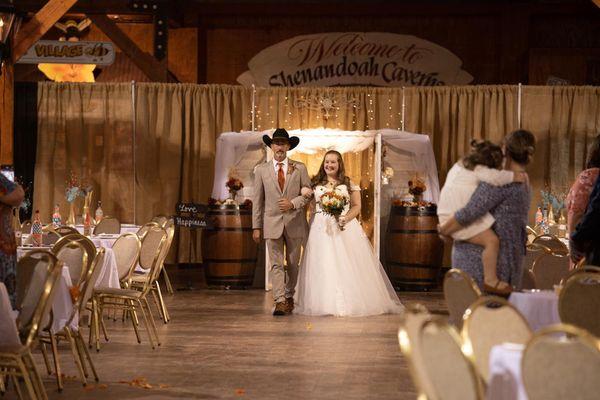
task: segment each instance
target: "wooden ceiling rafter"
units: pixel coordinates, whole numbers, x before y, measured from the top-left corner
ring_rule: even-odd
[[[154,56],[144,51],[132,40],[129,37],[117,24],[106,15],[94,14],[87,14],[92,21],[122,52],[128,56],[131,60],[151,81],[160,82],[178,82],[176,78],[168,69],[166,63],[166,59],[161,62],[157,60]]]
[[[33,18],[23,25],[16,36],[12,53],[14,62],[18,61],[37,41],[41,39],[48,30],[65,15],[68,10],[78,1],[76,0],[49,0],[33,17]]]

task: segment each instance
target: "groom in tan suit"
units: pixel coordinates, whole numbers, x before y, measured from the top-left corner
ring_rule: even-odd
[[[273,134],[273,138],[263,135],[263,142],[272,149],[274,156],[272,162],[266,162],[256,167],[255,172],[253,208],[253,240],[259,244],[262,236],[265,240],[271,266],[273,296],[275,304],[273,315],[281,315],[290,314],[294,307],[293,297],[297,279],[301,248],[307,236],[308,230],[305,211],[305,206],[311,200],[301,195],[301,188],[311,186],[306,166],[302,163],[287,159],[287,152],[299,144],[299,137],[290,137],[286,129],[278,128]],[[287,261],[287,265],[284,264],[284,247]]]

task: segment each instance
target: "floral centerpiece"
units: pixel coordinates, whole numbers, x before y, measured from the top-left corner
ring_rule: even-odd
[[[69,179],[66,184],[65,195],[67,201],[70,205],[70,211],[69,216],[67,222],[68,225],[75,225],[76,221],[75,216],[75,208],[74,204],[75,200],[79,197],[86,197],[86,192],[82,188],[77,175],[71,170],[69,177]]]
[[[345,195],[338,191],[334,190],[333,191],[329,191],[323,194],[320,201],[321,205],[321,208],[324,213],[334,217],[338,222],[340,216],[343,212],[345,208],[349,201],[349,198]],[[339,229],[344,230],[343,226]]]
[[[553,193],[548,187],[546,190],[542,190],[540,191],[542,202],[542,208],[548,210],[548,214],[549,222],[553,224],[556,222],[555,217],[561,214],[562,209],[565,208],[565,202],[566,194],[562,193],[558,194]]]
[[[408,190],[411,195],[413,195],[413,201],[416,203],[422,201],[422,194],[427,190],[425,183],[422,179],[417,176],[416,175],[413,179],[408,181],[408,185],[409,189]]]
[[[243,183],[236,173],[235,169],[231,168],[229,172],[228,179],[225,184],[229,192],[230,196],[227,200],[227,204],[236,204],[235,199],[238,191],[244,187]]]

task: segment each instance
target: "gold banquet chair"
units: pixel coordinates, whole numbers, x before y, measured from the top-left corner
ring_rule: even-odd
[[[428,375],[423,362],[422,347],[419,342],[421,329],[424,324],[432,319],[432,316],[422,304],[408,305],[407,309],[402,317],[398,334],[398,338],[401,352],[407,359],[410,374],[418,393],[418,399],[423,399],[432,400],[437,399],[436,393],[432,382]]]
[[[52,248],[52,252],[57,256],[59,260],[63,261],[68,268],[73,281],[79,281],[82,271],[88,271],[96,255],[97,250],[93,242],[88,238],[78,233],[76,234],[69,234],[58,240]],[[87,263],[84,267],[82,264],[83,260]],[[83,253],[87,256],[85,258]]]
[[[92,298],[93,321],[92,326],[97,352],[100,349],[99,328],[103,314],[103,310],[107,308],[126,311],[130,314],[133,326],[138,343],[142,343],[139,335],[137,317],[139,311],[142,315],[151,346],[154,350],[155,347],[154,338],[160,347],[160,342],[157,329],[153,319],[147,297],[152,288],[151,281],[147,279],[139,290],[127,288],[103,288],[94,290]],[[147,231],[144,237],[150,243],[155,244],[155,251],[152,260],[146,259],[149,255],[140,254],[140,260],[144,257],[144,263],[148,262],[152,264],[149,272],[150,276],[157,276],[160,268],[160,255],[167,243],[167,232],[162,228],[155,226]]]
[[[125,233],[118,238],[113,244],[112,249],[114,253],[117,266],[119,280],[121,283],[121,287],[125,287],[133,271],[137,264],[139,258],[141,246],[141,241],[135,233]]]
[[[443,288],[444,296],[449,312],[449,322],[460,329],[463,323],[463,316],[465,312],[471,304],[481,297],[481,291],[473,279],[465,272],[459,269],[451,268],[445,275],[443,283]]]
[[[104,262],[104,249],[102,248],[97,251],[90,240],[79,234],[71,234],[60,240],[53,250],[59,260],[63,261],[68,267],[73,283],[71,295],[73,303],[72,312],[64,327],[58,332],[54,332],[49,325],[44,330],[44,334],[41,338],[42,350],[49,375],[51,370],[47,359],[45,345],[50,344],[54,362],[54,370],[59,392],[63,389],[62,377],[59,359],[58,341],[62,339],[69,342],[74,360],[79,372],[82,383],[86,386],[88,374],[87,365],[88,363],[97,382],[98,376],[90,356],[84,345],[79,327],[72,327],[72,322],[77,315],[83,316],[85,312],[85,305],[91,296],[91,292],[101,270],[99,266]]]
[[[144,274],[135,273],[131,275],[130,282],[130,287],[136,289],[142,289],[147,281],[150,285],[150,290],[164,323],[168,323],[170,319],[168,311],[166,307],[158,279],[161,271],[164,271],[164,262],[169,251],[174,237],[174,226],[172,225],[165,229],[167,235],[166,242],[158,256],[159,268],[154,270],[154,274],[151,274],[152,269],[152,265],[156,256],[155,253],[158,245],[157,236],[153,236],[153,241],[147,234],[142,241],[139,262],[140,267],[144,270]]]
[[[156,222],[149,222],[140,227],[140,228],[136,233],[138,237],[142,240],[150,228],[155,227],[162,227]]]
[[[566,324],[560,324],[545,328],[536,333],[527,345],[522,356],[521,368],[523,383],[529,400],[562,400],[566,399],[589,400],[598,399],[600,392],[600,343],[598,338],[579,328]]]
[[[433,399],[444,400],[483,400],[484,396],[483,389],[472,362],[462,351],[460,338],[455,328],[444,322],[438,317],[424,323],[420,330],[419,341],[424,367],[435,391],[436,397]]]
[[[550,249],[553,253],[557,254],[566,255],[569,253],[569,249],[557,236],[553,235],[543,234],[545,235],[540,235],[535,238],[532,243],[542,245]]]
[[[536,231],[531,227],[530,226],[526,226],[527,239],[527,243],[529,244],[533,242],[533,241],[538,235]]]
[[[531,270],[535,261],[540,255],[544,254],[548,254],[553,253],[551,249],[542,244],[531,243],[526,246],[526,251],[525,255],[522,260],[522,266],[523,270]]]
[[[28,394],[31,399],[39,399],[48,400],[44,386],[33,359],[31,350],[38,339],[40,327],[48,320],[56,286],[62,271],[62,263],[51,253],[39,250],[30,252],[21,258],[23,263],[33,266],[29,272],[42,277],[40,285],[29,285],[23,289],[24,298],[19,302],[20,312],[17,322],[18,329],[23,343],[0,345],[0,375],[8,375],[13,383],[19,399],[23,398],[22,394],[19,379],[23,380]],[[31,277],[26,277],[27,282],[32,283]]]
[[[514,307],[503,298],[492,296],[485,296],[476,301],[465,313],[465,318],[462,331],[462,336],[465,349],[472,353],[472,357],[477,370],[483,381],[487,383],[489,379],[489,355],[493,346],[508,343],[526,344],[532,336],[532,332],[526,320]]]
[[[166,267],[165,268],[164,263],[163,261],[163,266],[161,270],[161,275],[162,275],[165,282],[165,287],[167,291],[170,295],[173,295],[174,293],[173,287],[170,280]],[[174,236],[175,224],[174,218],[170,218],[161,226],[167,230],[171,227],[172,227]],[[165,256],[165,260],[169,253],[169,250],[168,251],[167,249],[167,253]],[[172,245],[169,245],[170,250],[171,246]],[[173,238],[170,242],[172,243]]]
[[[580,272],[572,275],[564,284],[560,291],[558,308],[561,321],[584,329],[600,339],[600,273],[596,272]]]
[[[53,230],[61,236],[65,236],[71,234],[79,234],[79,232],[76,228],[69,226],[65,225],[61,225]]]
[[[105,234],[110,234],[119,235],[121,232],[121,224],[119,220],[113,217],[104,217],[94,228],[93,233],[94,235]]]
[[[537,289],[546,290],[553,290],[554,286],[560,284],[561,280],[565,278],[569,273],[570,264],[569,263],[569,256],[555,253],[543,254],[538,257],[533,264],[532,271],[535,277]]]
[[[156,222],[159,226],[164,228],[169,219],[168,217],[162,214],[161,214],[154,216],[151,220],[151,222]]]

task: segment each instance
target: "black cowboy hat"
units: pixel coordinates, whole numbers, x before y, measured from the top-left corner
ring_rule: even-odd
[[[290,150],[296,147],[299,143],[300,139],[295,136],[290,137],[288,133],[285,129],[281,128],[277,128],[273,133],[272,138],[267,135],[263,135],[263,140],[266,145],[270,147],[273,141],[277,139],[287,140],[290,146]]]

